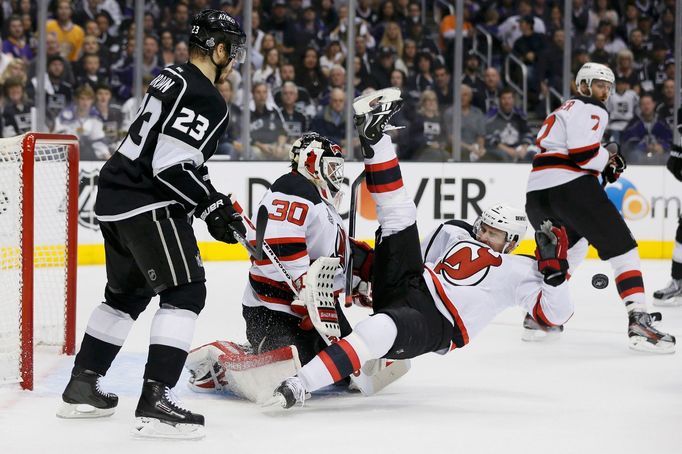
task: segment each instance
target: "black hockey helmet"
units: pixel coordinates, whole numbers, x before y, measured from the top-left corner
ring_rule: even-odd
[[[341,147],[327,138],[315,132],[307,132],[294,142],[289,152],[292,168],[313,183],[317,188],[322,198],[338,207],[343,194],[341,190],[344,177],[344,159]]]
[[[219,43],[223,43],[228,50],[231,59],[235,60],[239,63],[243,63],[246,55],[246,36],[239,25],[233,17],[222,11],[211,9],[205,9],[194,16],[191,23],[190,38],[190,44],[198,47],[209,53],[212,58],[212,51]]]

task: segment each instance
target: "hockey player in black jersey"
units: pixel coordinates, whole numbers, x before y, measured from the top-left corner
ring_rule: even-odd
[[[135,412],[136,422],[133,433],[139,436],[182,438],[197,438],[203,436],[204,417],[182,408],[170,394],[179,377],[192,340],[195,322],[204,305],[206,296],[205,276],[196,240],[191,225],[191,215],[205,221],[212,236],[221,242],[234,243],[233,229],[245,235],[245,228],[227,196],[216,191],[211,184],[205,163],[213,154],[230,118],[226,105],[214,84],[229,74],[235,62],[243,61],[246,37],[234,19],[224,12],[208,9],[196,15],[191,23],[190,60],[187,64],[170,66],[152,81],[136,117],[120,147],[101,170],[95,211],[99,219],[105,244],[107,279],[104,302],[92,313],[57,415],[66,419],[112,415],[117,404],[117,396],[101,391],[97,380],[106,373],[121,347],[133,323],[157,293],[160,297],[160,306],[153,319],[142,393]]]

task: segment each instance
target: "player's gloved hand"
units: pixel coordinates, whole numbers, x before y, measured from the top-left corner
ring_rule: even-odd
[[[372,307],[373,303],[372,298],[371,283],[360,279],[356,277],[357,283],[353,288],[351,296],[352,298],[352,302],[346,302],[344,307],[349,307],[354,304],[361,307]]]
[[[677,180],[682,181],[682,148],[678,145],[673,145],[671,149],[670,154],[666,166],[667,168],[673,175]]]
[[[625,159],[621,153],[618,145],[614,143],[610,143],[605,147],[609,150],[610,156],[608,162],[602,173],[602,178],[608,183],[615,183],[626,168],[627,166]]]
[[[233,207],[229,196],[216,192],[214,192],[196,207],[195,216],[205,221],[212,237],[219,241],[233,244],[237,242],[233,234],[233,230],[245,237],[246,233],[246,229],[242,221],[242,217]]]
[[[299,323],[299,326],[302,330],[307,331],[314,329],[313,323],[309,316],[307,308],[304,302],[299,299],[295,299],[291,304],[291,308],[293,312],[297,314],[303,316]]]
[[[374,250],[370,245],[365,242],[356,240],[353,238],[349,238],[351,251],[353,256],[353,275],[359,277],[362,281],[371,282],[374,258]]]
[[[554,227],[551,221],[547,220],[541,224],[541,228],[535,234],[535,240],[537,245],[535,251],[535,255],[538,265],[538,270],[543,274],[545,283],[552,286],[557,286],[563,283],[566,279],[568,268],[567,254],[568,246],[568,239],[565,227]]]

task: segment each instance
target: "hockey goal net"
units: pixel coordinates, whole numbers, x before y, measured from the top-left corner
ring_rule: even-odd
[[[0,139],[0,383],[20,382],[24,389],[33,389],[33,345],[38,344],[59,346],[64,354],[73,354],[75,347],[75,323],[78,180],[79,147],[76,136],[34,133],[28,133],[17,137]]]

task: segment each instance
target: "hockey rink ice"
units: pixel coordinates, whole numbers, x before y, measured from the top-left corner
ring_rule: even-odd
[[[522,309],[505,311],[464,349],[441,356],[432,353],[414,360],[410,373],[372,398],[327,388],[304,404],[289,411],[266,411],[254,404],[227,396],[197,395],[186,389],[186,372],[175,391],[187,408],[206,415],[207,437],[198,441],[136,440],[130,436],[146,355],[150,322],[156,307],[154,300],[135,325],[124,348],[103,381],[103,388],[120,395],[118,410],[112,417],[94,420],[60,420],[54,415],[74,358],[38,351],[34,392],[21,391],[17,385],[0,386],[0,454],[30,453],[159,454],[325,453],[415,454],[438,453],[599,453],[682,454],[682,350],[673,355],[654,355],[630,351],[627,347],[627,318],[612,281],[604,291],[591,288],[591,276],[600,271],[612,277],[607,263],[587,259],[570,281],[577,310],[560,339],[550,343],[521,342]],[[245,341],[240,300],[246,280],[247,262],[208,262],[207,267],[208,304],[198,320],[194,346],[219,339]],[[92,308],[101,302],[105,280],[104,266],[87,266],[78,270],[78,343]],[[644,260],[643,267],[647,295],[668,282],[670,261]],[[682,308],[655,308],[663,312],[662,330],[672,332],[682,342]],[[369,314],[366,310],[354,307],[347,312],[353,322]]]

